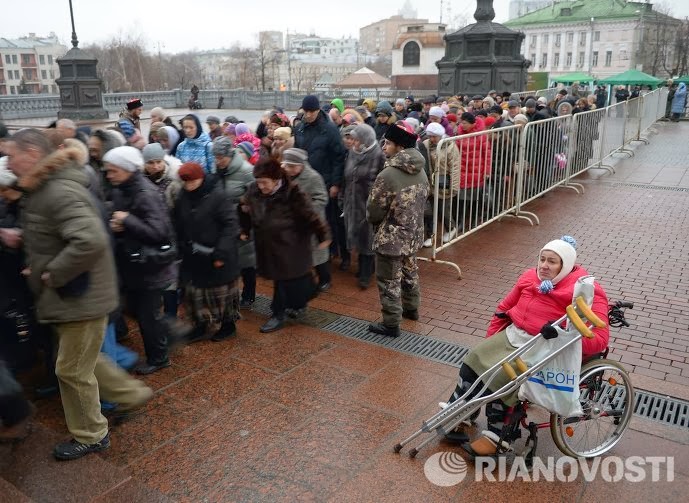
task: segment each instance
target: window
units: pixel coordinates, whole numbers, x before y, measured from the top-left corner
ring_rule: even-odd
[[[16,94],[16,87],[14,86],[10,86],[10,94]]]
[[[578,63],[576,64],[580,67],[583,67],[584,64],[585,54],[584,52],[579,52]]]
[[[5,60],[6,64],[10,64],[11,63],[11,59],[10,55],[5,55]]]
[[[580,31],[579,34],[579,44],[583,46],[584,45],[586,44],[586,32],[584,31]]]
[[[48,55],[48,64],[52,65],[53,63],[53,57],[52,55]]]
[[[41,65],[44,65],[45,63],[45,57],[44,55],[40,55],[39,57],[39,61]]]
[[[554,53],[553,62],[553,67],[559,67],[560,63],[560,53]]]
[[[20,80],[20,75],[19,70],[15,70],[14,72],[14,76],[15,80]]]
[[[418,66],[420,63],[420,47],[416,42],[412,41],[407,43],[404,47],[403,52],[403,66]]]
[[[530,47],[534,47],[536,46],[536,42],[537,36],[535,35],[531,35],[530,38]]]
[[[537,54],[533,53],[531,55],[531,61],[535,66],[537,62],[536,58],[536,55]]]
[[[595,31],[593,37],[593,41],[600,41],[600,31]]]
[[[51,85],[51,90],[52,94],[57,94],[57,86],[55,85]]]
[[[555,46],[558,46],[558,48],[561,44],[561,34],[556,34],[555,37]]]
[[[12,55],[12,63],[14,64],[18,64],[18,60],[17,55]]]
[[[54,79],[55,78],[54,74],[54,70],[49,70],[50,79]]]
[[[542,42],[544,45],[548,45],[549,41],[549,34],[544,34],[542,37]]]
[[[541,67],[545,68],[547,65],[548,61],[548,57],[547,53],[544,53],[542,54]]]
[[[565,66],[569,67],[570,66],[572,65],[572,53],[570,52],[568,52],[566,57]]]
[[[594,51],[592,54],[592,59],[591,66],[594,67],[598,66],[598,51]]]
[[[567,32],[567,43],[573,43],[573,39],[574,33],[572,32]]]
[[[612,51],[606,51],[606,55],[605,64],[606,67],[610,67],[612,62]]]
[[[41,76],[43,80],[47,80],[47,74],[46,70],[41,70]]]
[[[22,63],[23,65],[27,65],[31,64],[31,59],[30,55],[24,54],[21,55],[22,59]]]

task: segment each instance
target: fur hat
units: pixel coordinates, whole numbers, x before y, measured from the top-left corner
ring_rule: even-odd
[[[186,162],[179,167],[178,174],[179,178],[183,181],[191,181],[205,178],[205,173],[203,167],[199,164],[195,162]]]
[[[131,111],[138,108],[143,107],[143,104],[141,100],[142,99],[136,98],[129,100],[126,105],[128,111]]]
[[[445,134],[445,129],[441,124],[435,123],[429,123],[426,127],[426,133],[427,135],[443,137]]]
[[[575,265],[577,256],[576,249],[576,240],[570,236],[562,236],[561,238],[551,241],[544,246],[540,252],[546,251],[547,250],[555,253],[562,259],[562,267],[559,273],[552,281],[552,286],[556,285],[573,270]],[[542,291],[548,287],[542,284],[539,288],[542,293],[549,293]]]
[[[308,161],[308,152],[302,149],[298,148],[287,148],[283,153],[283,157],[282,162],[289,164],[303,164]]]
[[[253,172],[254,178],[267,178],[275,180],[283,179],[284,173],[279,162],[272,158],[262,158],[254,167]]]
[[[527,116],[523,114],[520,113],[520,114],[515,115],[513,119],[512,120],[514,124],[521,123],[519,122],[527,123],[530,121],[529,120]]]
[[[163,160],[165,156],[165,152],[160,143],[152,143],[146,145],[142,151],[144,163],[154,160]]]
[[[112,164],[124,170],[132,173],[141,170],[144,164],[144,160],[141,151],[136,148],[129,146],[122,146],[111,149],[103,157],[103,162],[106,163]]]
[[[287,127],[282,127],[276,128],[274,132],[273,133],[273,139],[288,140],[292,135],[292,130],[290,127],[286,126]]]
[[[404,126],[395,124],[389,127],[384,136],[386,140],[404,148],[413,148],[416,144],[417,136],[404,128]]]
[[[315,111],[320,109],[320,102],[317,96],[313,95],[306,95],[303,99],[301,108],[305,111]]]
[[[224,136],[220,136],[213,141],[212,148],[212,152],[214,156],[223,157],[232,157],[234,152],[233,142],[228,138]]]

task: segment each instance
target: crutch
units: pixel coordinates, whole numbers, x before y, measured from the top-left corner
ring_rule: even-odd
[[[454,402],[427,420],[423,422],[421,428],[404,440],[394,446],[394,452],[399,453],[402,448],[423,434],[435,431],[437,435],[443,436],[452,431],[461,423],[486,404],[514,392],[527,380],[547,365],[549,361],[575,343],[582,337],[593,338],[594,334],[582,318],[582,316],[595,327],[602,328],[607,324],[595,314],[587,304],[583,297],[579,296],[572,305],[567,306],[566,314],[551,324],[555,328],[568,319],[577,330],[578,334],[557,350],[529,368],[520,356],[532,348],[542,336],[540,333],[510,354],[499,361],[478,377],[467,391]],[[510,378],[510,381],[494,392],[484,396],[485,391],[489,391],[489,386],[501,370]],[[409,457],[415,457],[422,448],[432,441],[435,437],[431,436],[424,440],[416,447],[409,451]],[[477,397],[467,400],[468,396],[478,387],[479,381],[483,383]]]

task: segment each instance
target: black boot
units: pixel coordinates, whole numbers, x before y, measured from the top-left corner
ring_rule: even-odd
[[[210,339],[215,342],[219,342],[226,339],[230,337],[236,336],[236,327],[234,321],[227,321],[222,324],[220,328]]]
[[[414,309],[415,310],[403,310],[402,317],[410,320],[417,321],[419,318],[418,310]]]
[[[342,259],[338,269],[341,271],[348,271],[351,265],[351,257],[349,252],[347,252],[342,255]]]
[[[187,343],[191,343],[199,341],[205,339],[206,333],[208,326],[206,323],[196,323],[191,331],[186,335]]]
[[[359,273],[358,277],[359,279],[358,283],[360,288],[364,290],[368,288],[370,284],[370,279],[374,271],[374,256],[366,255],[359,255]]]
[[[275,314],[262,326],[260,328],[260,333],[268,333],[276,331],[280,329],[284,324],[286,317],[287,316],[283,313],[277,315]]]
[[[388,326],[381,323],[377,323],[375,324],[370,324],[368,328],[369,331],[378,334],[394,338],[400,336],[400,330],[399,326]]]

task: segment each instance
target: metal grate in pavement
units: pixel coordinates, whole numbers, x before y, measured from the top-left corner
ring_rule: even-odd
[[[369,322],[335,314],[316,309],[309,308],[306,316],[298,321],[324,330],[378,345],[408,354],[459,368],[469,349],[457,344],[404,331],[398,338],[385,337],[368,331]],[[635,394],[634,415],[679,428],[689,428],[689,402],[636,389]],[[252,309],[253,311],[267,316],[271,315],[270,306],[270,299],[258,295]],[[607,397],[613,403],[623,403],[625,397],[615,394]],[[616,393],[620,393],[623,388],[617,388]],[[611,394],[604,390],[603,394]]]
[[[616,182],[612,182],[611,185],[615,187],[628,187],[646,189],[659,190],[670,191],[685,192],[689,192],[689,188],[683,187],[664,186],[658,185],[642,184],[630,183]]]

